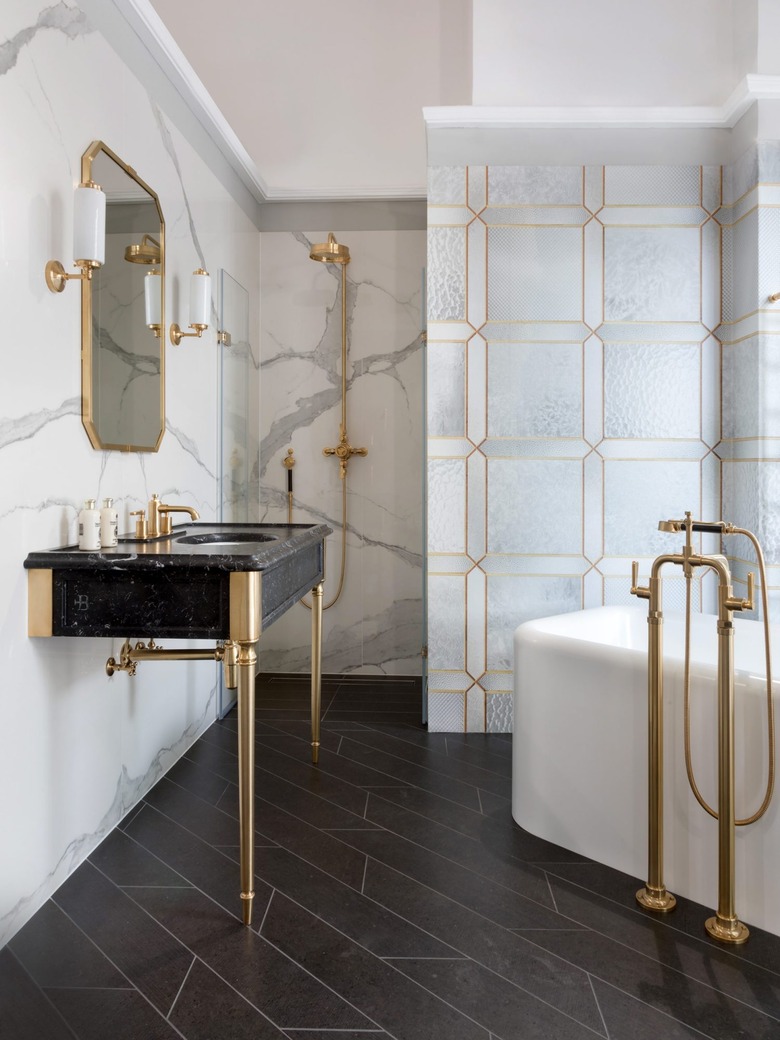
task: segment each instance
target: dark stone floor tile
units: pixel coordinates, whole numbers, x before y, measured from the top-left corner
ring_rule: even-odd
[[[305,862],[283,849],[266,849],[258,854],[255,874],[265,882],[378,956],[448,957],[458,954],[433,935],[417,927],[415,923],[384,908],[371,899],[348,887],[326,873],[327,865],[321,864],[322,869]]]
[[[255,785],[256,795],[276,805],[284,807],[302,819],[321,828],[353,826],[366,826],[362,821],[366,799],[365,792],[361,789],[333,778],[306,760],[301,760],[279,752],[264,744],[256,754]],[[233,794],[225,788],[222,804],[234,797],[238,778],[237,758],[210,745],[200,743],[192,761],[202,768],[219,770],[235,788]],[[193,774],[193,793],[197,794],[198,777]],[[182,786],[189,787],[185,781]]]
[[[272,746],[279,740],[295,738],[305,747],[310,762],[311,750],[311,720],[278,720],[270,723],[258,724],[255,732],[256,744],[263,743],[267,746]],[[208,740],[215,739],[218,734],[224,745],[236,753],[237,745],[237,721],[230,717],[222,722],[219,727],[211,727],[203,737]],[[336,734],[323,722],[321,726],[320,744],[322,749],[336,750],[340,742],[340,734]]]
[[[54,901],[118,968],[132,985],[138,988],[163,1015],[167,1014],[192,961],[192,955],[171,936],[145,914],[121,891],[87,861],[79,867],[55,893]]]
[[[367,748],[366,762],[360,762],[340,755],[321,747],[318,768],[325,774],[362,789],[378,786],[405,786],[406,781],[381,771],[382,762],[375,767],[371,765],[372,756]],[[310,751],[308,747],[296,743],[285,747],[285,753],[309,764],[310,760]],[[468,799],[468,804],[477,804],[478,800],[477,792],[473,789],[463,787],[464,794],[456,789],[455,796],[464,800]],[[264,737],[258,744],[258,755],[261,754],[260,746],[277,747],[269,741],[267,745]],[[448,782],[444,781],[439,786],[448,786]]]
[[[239,830],[237,820],[215,806],[211,805],[185,789],[163,777],[147,795],[145,799],[146,803],[161,812],[203,840],[213,845],[232,844],[239,840]],[[130,833],[133,825],[125,829]]]
[[[7,946],[34,981],[41,987],[129,987],[129,982],[62,911],[50,899],[11,940]]]
[[[479,742],[472,741],[467,743],[461,741],[458,734],[453,735],[447,734],[447,753],[449,757],[457,761],[472,765],[511,779],[512,773],[512,757],[504,753],[496,753],[496,743],[492,738],[491,734],[472,734]],[[504,741],[500,744],[505,747]]]
[[[364,786],[384,786],[404,783],[421,788],[473,809],[480,809],[479,796],[476,787],[440,773],[436,770],[381,751],[362,742],[363,732],[358,735],[346,734],[336,758],[375,770],[373,782],[369,780]],[[321,754],[321,765],[327,769],[337,768]]]
[[[144,804],[143,801],[139,801],[136,805],[131,808],[119,822],[117,825],[120,829],[124,829],[132,820],[142,809]]]
[[[361,723],[354,726],[364,730],[380,732],[420,747],[424,747],[446,753],[448,733],[431,733],[420,723],[413,725],[395,725],[391,723],[373,724]],[[338,724],[338,729],[346,732],[347,722]]]
[[[486,754],[492,758],[500,757],[504,761],[512,759],[512,741],[504,739],[504,735],[492,733],[477,734],[471,733],[446,733],[446,740],[448,754],[456,754],[481,755]]]
[[[446,777],[490,792],[506,798],[511,798],[511,776],[498,775],[494,772],[450,756],[443,750],[434,750],[429,747],[415,746],[404,740],[376,730],[370,730],[360,734],[349,735],[342,744],[341,754],[352,754],[349,745],[357,742],[387,756],[393,756]]]
[[[334,877],[353,888],[360,889],[365,865],[364,857],[348,847],[334,836],[323,832],[260,798],[255,799],[255,823],[257,831],[310,863],[320,865]],[[236,790],[231,788],[221,803],[226,812],[234,812],[238,818],[238,803]]]
[[[134,841],[124,832],[115,830],[97,847],[89,857],[89,861],[118,886],[150,886],[187,887],[190,883],[159,859],[153,856]]]
[[[636,902],[635,892],[644,885],[644,880],[640,880],[606,865],[588,861],[581,864],[556,864],[544,867],[548,873],[594,893],[674,932],[682,932],[725,953],[739,963],[752,963],[780,975],[780,937],[751,925],[749,941],[745,945],[726,947],[709,938],[704,929],[704,921],[712,915],[714,908],[704,906],[677,894],[677,906],[673,912],[665,915],[657,915],[641,909]]]
[[[214,903],[195,890],[177,890],[145,889],[129,893],[138,903],[211,969],[279,1027],[304,1029],[331,1028],[354,1029],[372,1027],[362,1014],[346,1003],[252,930],[236,928]]]
[[[534,898],[527,897],[494,883],[482,876],[408,840],[386,831],[346,831],[338,833],[340,840],[364,852],[373,859],[403,873],[495,922],[509,928],[560,928],[569,924],[559,917],[551,907],[552,903],[548,888],[543,877],[541,883],[529,882],[529,892],[533,892]]]
[[[0,1035],[9,1040],[73,1040],[74,1034],[65,1023],[60,1015],[26,973],[9,950],[0,950]]]
[[[375,723],[412,724],[420,722],[421,715],[420,711],[411,711],[407,709],[401,709],[395,710],[390,708],[357,710],[352,708],[344,709],[334,706],[323,712],[323,720],[333,723],[337,723],[342,720],[359,721],[364,721],[368,723]]]
[[[256,817],[258,821],[267,819],[266,806],[272,806],[296,818],[305,824],[323,831],[348,828],[375,829],[374,825],[363,818],[367,796],[361,791],[356,791],[355,807],[359,812],[348,812],[326,799],[297,787],[266,771],[257,770],[255,781],[256,801]],[[238,817],[238,787],[230,784],[220,802],[220,808]]]
[[[446,799],[417,788],[375,788],[370,791],[370,798],[380,798],[476,840],[494,855],[504,860],[510,858],[528,863],[582,862],[584,857],[532,835],[515,824],[508,809],[502,814],[494,813],[490,818],[479,812],[458,805]]]
[[[374,1022],[399,1040],[466,1040],[489,1040],[488,1032],[331,927],[282,896],[275,894],[261,932],[275,945],[343,998],[358,1007]]]
[[[161,1012],[157,1010],[136,990],[84,990],[52,989],[47,991],[47,995],[74,1031],[80,1040],[163,1040],[180,1040],[180,1035],[169,1023]],[[37,1040],[48,1040],[48,1034],[44,1034]]]
[[[701,1040],[712,1035],[704,1031],[702,1025],[689,1027],[679,1021],[641,1001],[637,1000],[597,979],[593,979],[593,988],[603,1016],[610,1040]],[[728,1035],[735,1040],[760,1040],[757,1035],[735,1032]],[[764,1040],[780,1037],[780,1031],[763,1034]]]
[[[222,979],[202,963],[196,960],[170,1015],[171,1023],[189,1040],[274,1040],[282,1040],[284,1034],[254,1008]]]
[[[189,882],[216,902],[237,922],[241,921],[240,878],[238,866],[227,857],[152,807],[148,806],[132,822],[127,832],[137,842],[185,877]],[[272,891],[269,887],[255,880],[254,921],[260,921]]]
[[[515,985],[471,961],[447,961],[406,959],[389,962],[402,972],[490,1031],[500,1035],[503,1040],[548,1040],[553,1037],[557,1040],[592,1040],[594,1034],[592,1030],[577,1022]],[[602,1028],[598,1031],[601,1036],[605,1035]]]
[[[199,740],[175,764],[166,775],[167,779],[189,790],[203,800],[213,805],[217,803],[223,794],[229,781],[221,774],[224,770],[211,769],[206,770],[197,768],[196,763],[201,761],[203,756],[202,749],[214,746]],[[220,752],[222,759],[227,758],[227,752]],[[223,768],[227,764],[223,762]]]
[[[520,860],[506,856],[503,850],[496,852],[477,838],[468,837],[370,793],[366,813],[366,820],[452,861],[496,884],[553,908],[547,877],[543,871]]]
[[[503,817],[507,814],[511,814],[511,798],[498,795],[480,788],[479,795],[479,799],[480,809],[484,815],[491,817],[497,814]]]
[[[257,707],[255,713],[256,719],[264,721],[285,720],[303,720],[310,719],[310,708],[283,707],[266,709],[262,707]]]
[[[748,962],[738,960],[725,948],[669,928],[649,915],[641,914],[555,878],[551,878],[551,885],[559,912],[584,925],[668,966],[721,991],[780,1020],[780,975]]]
[[[532,935],[535,943],[581,967],[594,977],[670,1016],[716,1040],[735,1040],[738,1036],[756,1040],[776,1040],[780,1033],[780,1022],[683,974],[680,970],[661,964],[654,958],[644,956],[621,944],[593,932],[582,930],[565,934],[541,931]]]
[[[285,1030],[285,1036],[290,1040],[389,1040],[387,1033],[377,1029],[367,1031],[343,1031],[339,1030],[313,1031]]]
[[[401,874],[369,860],[364,889],[365,893],[382,905],[415,922],[421,928],[449,944],[451,948],[522,988],[568,1016],[597,1031],[601,1029],[601,1020],[586,973],[542,949],[535,944]]]

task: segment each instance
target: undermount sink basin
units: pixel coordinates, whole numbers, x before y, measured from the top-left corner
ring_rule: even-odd
[[[241,546],[248,543],[253,544],[276,541],[278,536],[256,532],[232,531],[185,535],[176,539],[180,544],[226,546]]]

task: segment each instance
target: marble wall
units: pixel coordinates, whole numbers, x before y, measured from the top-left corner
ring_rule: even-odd
[[[674,548],[674,538],[656,531],[660,518],[720,513],[720,463],[713,451],[720,438],[720,343],[714,334],[720,324],[721,172],[720,167],[517,167],[432,167],[429,179],[428,300],[428,479],[429,725],[436,730],[511,730],[512,632],[524,620],[593,606],[629,602],[631,558],[639,558],[641,575],[657,553]],[[666,605],[671,610],[684,604],[680,578],[667,582]],[[696,586],[696,608],[711,604],[711,588]]]
[[[94,139],[102,139],[159,192],[167,228],[167,319],[186,323],[188,279],[193,268],[203,265],[214,275],[223,267],[251,291],[251,339],[257,343],[258,233],[199,157],[75,4],[60,2],[45,6],[32,0],[5,0],[0,13],[0,121],[4,129],[0,158],[0,263],[5,317],[3,378],[0,382],[0,683],[0,816],[4,849],[0,857],[0,945],[18,928],[215,716],[216,667],[205,663],[140,666],[137,677],[105,677],[104,660],[119,649],[119,640],[27,639],[27,584],[22,564],[27,551],[75,541],[77,512],[86,497],[115,497],[122,528],[129,529],[129,511],[144,506],[152,494],[194,505],[206,520],[217,516],[219,366],[214,323],[202,340],[185,340],[178,349],[166,344],[167,428],[158,454],[96,452],[90,445],[80,419],[80,292],[76,283],[55,297],[44,285],[44,264],[57,257],[70,267],[73,188],[79,179],[81,155]]]
[[[369,448],[367,457],[354,457],[349,464],[347,488],[347,576],[341,598],[324,614],[323,669],[328,673],[420,675],[422,641],[422,443],[423,403],[421,331],[422,276],[425,263],[425,232],[343,231],[333,227],[337,239],[350,247],[351,261],[346,270],[347,370],[347,425],[351,445]],[[287,518],[286,473],[281,460],[294,448],[294,521],[326,522],[335,530],[326,543],[325,605],[333,599],[338,582],[341,555],[342,489],[336,458],[323,458],[322,448],[338,444],[341,418],[341,269],[309,260],[310,243],[327,241],[327,231],[261,234],[261,335],[262,369],[260,494],[262,518],[276,522]],[[263,671],[308,671],[310,655],[310,614],[297,606],[264,635],[258,656]]]

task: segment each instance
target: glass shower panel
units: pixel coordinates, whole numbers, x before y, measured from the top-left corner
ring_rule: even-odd
[[[220,270],[220,383],[221,387],[220,430],[220,520],[230,522],[247,522],[249,518],[250,437],[249,432],[250,407],[249,390],[254,367],[249,342],[249,298],[247,290],[224,270]]]

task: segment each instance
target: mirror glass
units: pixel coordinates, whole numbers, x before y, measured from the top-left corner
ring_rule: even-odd
[[[159,332],[165,328],[164,305],[164,220],[157,195],[138,175],[102,142],[95,142],[82,158],[82,180],[98,183],[107,196],[105,264],[94,270],[91,279],[82,281],[82,420],[93,446],[103,450],[158,451],[164,430],[164,339]]]

